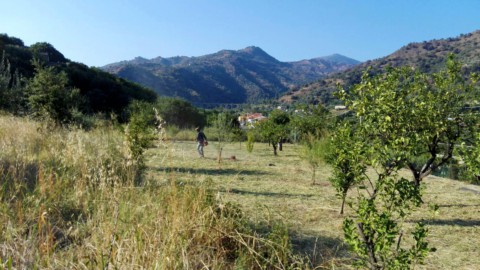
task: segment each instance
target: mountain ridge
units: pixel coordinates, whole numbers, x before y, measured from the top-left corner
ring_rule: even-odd
[[[422,72],[435,72],[445,67],[445,60],[449,54],[454,54],[459,62],[462,63],[464,72],[480,72],[480,30],[465,34],[461,34],[456,37],[452,37],[419,42],[412,42],[400,48],[391,54],[377,59],[366,61],[353,67],[337,73],[326,76],[317,81],[303,85],[290,91],[279,99],[282,102],[288,103],[297,102],[320,103],[332,105],[339,102],[333,98],[332,94],[337,88],[338,83],[347,90],[353,85],[360,82],[361,76],[368,68],[369,73],[373,75],[383,72],[389,67],[409,66],[417,69]]]
[[[291,62],[281,62],[267,53],[259,47],[249,46],[239,50],[223,50],[210,54],[192,57],[184,56],[178,56],[166,58],[160,56],[150,59],[139,57],[133,59],[105,65],[101,69],[115,75],[153,89],[160,95],[178,97],[194,103],[238,103],[255,102],[262,99],[268,99],[277,97],[296,86],[315,80],[330,73],[340,71],[353,66],[361,62],[341,55],[335,55]]]

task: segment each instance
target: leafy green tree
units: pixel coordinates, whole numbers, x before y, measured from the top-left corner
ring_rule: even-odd
[[[352,127],[347,124],[338,127],[330,139],[330,146],[327,151],[325,159],[334,169],[329,180],[335,188],[342,200],[340,214],[343,214],[348,191],[355,185],[361,183],[366,179],[366,175],[365,175],[367,167],[363,159],[367,150],[363,141],[359,138],[355,138],[356,135],[352,129]]]
[[[330,124],[328,120],[329,113],[327,109],[320,105],[312,105],[308,106],[307,105],[303,106],[297,106],[296,112],[291,117],[291,136],[293,141],[295,142],[310,138],[311,134],[318,138],[321,138],[328,128]]]
[[[11,75],[10,64],[6,58],[5,57],[5,52],[3,52],[2,57],[0,63],[0,90],[4,91],[9,87],[11,79]]]
[[[72,120],[72,113],[78,106],[82,99],[78,89],[68,87],[68,79],[66,73],[62,72],[58,73],[54,70],[54,67],[42,65],[40,62],[35,60],[33,64],[35,67],[36,74],[30,81],[28,85],[28,104],[33,117],[41,119],[51,121],[57,125],[65,124]]]
[[[460,64],[450,57],[447,62],[447,69],[431,75],[414,71],[410,68],[392,69],[384,75],[380,75],[373,78],[364,75],[362,82],[353,89],[349,95],[343,90],[340,96],[361,121],[360,129],[368,139],[372,147],[374,155],[373,162],[385,167],[406,167],[410,169],[415,185],[419,186],[423,179],[440,166],[447,164],[452,157],[455,146],[461,143],[462,138],[471,133],[470,127],[475,126],[476,116],[471,112],[463,110],[465,105],[476,99],[477,94],[473,86],[475,81],[467,81],[462,77]],[[417,157],[425,157],[424,161],[419,163]]]
[[[326,160],[326,155],[329,151],[329,147],[330,145],[327,137],[323,137],[319,138],[313,134],[309,134],[309,136],[305,136],[303,142],[303,147],[301,152],[301,156],[309,165],[312,171],[312,185],[315,185],[315,177],[317,168]]]
[[[472,113],[464,110],[464,106],[475,99],[474,80],[464,79],[461,74],[461,65],[449,57],[446,70],[431,74],[421,73],[410,68],[389,69],[386,73],[373,77],[364,74],[361,82],[348,92],[341,90],[338,95],[354,113],[357,121],[345,123],[353,135],[344,137],[343,143],[351,146],[336,150],[338,160],[348,158],[355,160],[346,165],[347,170],[342,170],[342,166],[333,166],[335,178],[346,179],[353,173],[353,182],[358,183],[359,191],[356,202],[352,203],[355,213],[354,217],[347,217],[344,222],[345,240],[361,259],[359,263],[372,269],[407,269],[424,259],[430,249],[426,240],[427,230],[423,224],[418,223],[411,233],[415,244],[408,249],[402,245],[403,234],[401,224],[414,208],[422,203],[421,184],[424,178],[441,165],[447,164],[452,157],[454,148],[461,143],[462,138],[472,133],[469,127],[476,126],[475,121],[477,117]],[[356,173],[355,165],[373,169],[372,174]],[[410,168],[411,180],[399,176],[398,171],[404,168]]]
[[[147,148],[151,146],[153,141],[157,138],[157,132],[156,127],[160,124],[156,115],[154,105],[150,103],[142,101],[134,101],[128,106],[129,121],[125,130],[126,140],[130,153],[129,159],[138,167],[139,174],[145,169],[144,158],[144,153]]]
[[[233,133],[234,126],[232,126],[231,122],[226,113],[223,112],[218,114],[213,124],[217,139],[216,146],[218,153],[217,159],[219,163],[221,162],[222,158],[222,154],[223,148],[227,142],[231,142],[233,140],[234,136],[234,131]]]
[[[259,133],[263,140],[271,144],[273,148],[274,156],[278,155],[277,150],[277,146],[280,145],[280,151],[281,149],[281,145],[284,139],[286,139],[289,133],[289,125],[290,119],[289,115],[285,112],[280,110],[273,110],[269,116],[268,120],[262,121],[254,127],[259,130]]]
[[[251,153],[253,150],[255,142],[256,133],[253,131],[251,130],[247,132],[247,140],[246,147],[248,152]]]
[[[475,184],[480,184],[480,132],[476,131],[473,135],[472,141],[468,144],[463,144],[461,150],[463,159],[467,173],[466,178]]]
[[[164,120],[170,125],[176,126],[180,128],[192,128],[198,126],[205,126],[206,122],[204,115],[195,107],[190,103],[186,101],[180,99],[172,98],[159,98],[157,101],[156,108],[158,109],[159,113]]]
[[[3,109],[14,114],[19,114],[25,110],[26,105],[25,103],[24,82],[23,78],[19,75],[17,71],[12,73],[10,64],[6,57],[4,52],[0,61],[0,109]]]

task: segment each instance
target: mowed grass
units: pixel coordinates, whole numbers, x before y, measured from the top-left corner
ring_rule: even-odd
[[[350,269],[351,256],[343,242],[342,222],[344,217],[339,214],[341,202],[336,196],[336,192],[328,181],[331,172],[326,164],[317,168],[315,184],[312,183],[312,171],[299,155],[300,145],[286,144],[278,156],[273,156],[272,148],[266,144],[256,143],[252,153],[247,153],[245,143],[234,143],[223,146],[222,161],[218,162],[218,145],[213,141],[205,150],[205,158],[199,158],[196,152],[196,144],[192,141],[168,142],[166,147],[151,148],[147,153],[147,181],[153,184],[162,185],[173,179],[178,183],[184,185],[203,183],[209,183],[214,190],[217,197],[226,202],[233,202],[239,205],[253,223],[280,221],[288,225],[294,249],[297,253],[309,256],[313,265],[323,268]],[[429,225],[429,243],[438,250],[429,254],[424,265],[417,266],[416,269],[480,269],[480,187],[453,180],[430,176],[425,181],[424,204],[407,220],[406,229],[414,222],[421,220]],[[354,214],[347,206],[346,215]],[[355,195],[356,190],[351,190],[350,195]]]

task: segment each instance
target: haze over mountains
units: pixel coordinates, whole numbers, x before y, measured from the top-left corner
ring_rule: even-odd
[[[223,50],[216,53],[198,57],[188,57],[182,56],[167,58],[158,57],[150,60],[139,57],[129,61],[124,61],[107,65],[101,68],[124,79],[135,82],[152,89],[162,96],[171,96],[183,98],[195,104],[216,103],[237,103],[256,102],[263,99],[270,99],[280,97],[289,90],[309,82],[315,81],[326,75],[348,69],[360,63],[359,61],[337,54],[330,56],[292,62],[281,62],[268,54],[260,48],[252,46],[239,50]]]

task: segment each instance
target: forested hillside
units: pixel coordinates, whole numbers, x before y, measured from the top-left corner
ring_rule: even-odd
[[[25,103],[28,95],[27,86],[29,82],[35,75],[35,68],[33,64],[33,59],[38,59],[42,66],[51,68],[53,72],[60,74],[65,72],[67,79],[67,83],[66,87],[78,89],[82,100],[83,101],[79,109],[83,112],[89,114],[101,112],[109,113],[110,112],[121,113],[126,106],[133,100],[137,100],[154,101],[157,96],[154,92],[144,87],[117,77],[112,75],[97,68],[91,68],[83,64],[71,61],[49,43],[43,42],[36,43],[30,46],[26,46],[21,39],[15,37],[11,37],[6,34],[0,34],[0,52],[1,56],[0,69],[1,82],[0,87],[0,95],[1,99],[0,106],[4,109],[14,103],[17,107]],[[19,112],[26,108],[18,108],[14,111]]]

